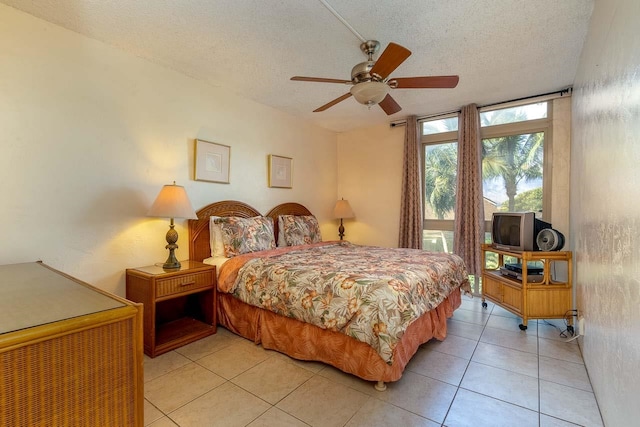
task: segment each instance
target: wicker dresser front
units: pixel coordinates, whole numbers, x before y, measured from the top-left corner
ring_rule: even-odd
[[[0,310],[6,314],[0,316],[0,426],[143,426],[143,412],[142,307],[89,286],[39,263],[0,266]],[[41,309],[42,313],[28,312],[49,305],[49,310]]]

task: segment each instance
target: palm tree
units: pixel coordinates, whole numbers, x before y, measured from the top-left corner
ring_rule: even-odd
[[[450,143],[446,144],[442,144],[430,150],[425,157],[425,184],[426,200],[430,204],[438,219],[444,219],[446,214],[454,209],[455,203],[457,149],[455,143]]]
[[[454,142],[428,147],[425,156],[425,199],[432,209],[438,219],[444,219],[447,214],[453,211],[455,206],[456,182],[457,152],[457,144]],[[423,135],[454,131],[458,130],[458,117],[451,117],[423,123]]]
[[[507,136],[483,140],[483,158],[482,163],[483,179],[502,177],[506,194],[508,198],[508,211],[515,210],[516,197],[519,183],[523,181],[529,181],[541,178],[543,171],[543,151],[544,133],[533,133]],[[482,116],[483,126],[526,120],[526,114],[520,110],[507,109],[496,111],[495,114],[487,114]]]
[[[508,211],[515,211],[516,197],[519,183],[542,178],[544,133],[533,133],[500,137],[483,140],[483,157],[482,162],[483,176],[485,180],[499,177],[503,179],[505,191],[508,198]],[[457,152],[456,143],[446,143],[430,149],[425,156],[425,199],[432,208],[438,219],[443,219],[447,213],[452,212],[455,206]],[[521,109],[505,109],[481,115],[483,126],[489,126],[527,120],[526,113]],[[457,121],[434,121],[432,127],[433,133],[453,130],[457,130]]]

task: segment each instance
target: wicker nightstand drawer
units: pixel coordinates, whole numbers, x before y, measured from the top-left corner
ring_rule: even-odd
[[[158,298],[169,295],[178,294],[201,288],[209,288],[213,286],[212,276],[210,272],[200,273],[181,276],[168,279],[157,280],[156,297]]]

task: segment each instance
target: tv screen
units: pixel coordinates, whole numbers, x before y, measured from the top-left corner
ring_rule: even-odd
[[[551,224],[535,218],[535,212],[501,212],[493,214],[492,235],[493,246],[498,249],[518,251],[535,251],[539,250],[536,243],[537,234],[544,228],[551,228]]]

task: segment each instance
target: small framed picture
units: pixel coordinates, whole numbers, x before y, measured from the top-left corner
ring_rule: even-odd
[[[291,158],[275,155],[269,155],[268,186],[274,188],[292,188],[292,160]]]
[[[222,183],[229,183],[230,155],[230,147],[225,145],[210,142],[202,140],[196,139],[195,144],[195,180]]]

